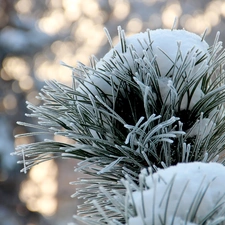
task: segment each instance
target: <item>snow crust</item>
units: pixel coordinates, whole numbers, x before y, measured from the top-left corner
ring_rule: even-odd
[[[159,170],[155,173],[146,177],[146,184],[149,189],[142,192],[137,191],[132,194],[137,211],[138,216],[129,219],[129,225],[144,224],[141,215],[145,215],[146,224],[161,224],[159,217],[169,225],[173,219],[173,224],[196,224],[209,214],[218,204],[223,203],[218,209],[220,212],[225,209],[225,184],[224,180],[225,176],[225,168],[222,164],[216,163],[210,163],[195,162],[191,163],[181,163],[175,166],[172,166],[168,168]],[[191,219],[191,214],[196,213],[195,220]],[[200,202],[199,207],[195,208]],[[202,195],[202,200],[199,199]],[[189,223],[185,223],[186,220]]]

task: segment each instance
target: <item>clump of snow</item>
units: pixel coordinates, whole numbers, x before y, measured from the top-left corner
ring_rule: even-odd
[[[146,186],[149,188],[142,192],[138,191],[134,192],[132,195],[137,212],[137,216],[129,219],[129,225],[144,224],[142,219],[146,220],[146,224],[161,224],[160,219],[166,223],[162,224],[197,224],[212,212],[217,207],[215,214],[209,219],[215,219],[216,216],[222,216],[225,212],[225,184],[224,180],[225,176],[225,168],[222,164],[216,163],[210,163],[195,162],[191,163],[183,163],[164,169],[159,169],[156,173],[146,176]]]
[[[140,217],[134,217],[129,219],[129,225],[143,225],[148,224],[146,225],[154,224],[150,218],[148,217],[143,219],[139,216]],[[165,224],[174,225],[197,225],[196,223],[186,222],[180,218],[177,217],[173,218],[171,217],[167,220],[169,221]],[[159,223],[159,225],[163,224],[161,223]],[[157,223],[156,225],[158,225]]]
[[[195,58],[195,56],[197,61],[205,55],[208,55],[208,50],[209,46],[201,37],[193,33],[183,30],[155,29],[157,30],[152,30],[141,33],[136,34],[130,37],[125,37],[126,43],[126,48],[125,52],[123,52],[121,44],[118,44],[107,53],[96,65],[97,69],[104,69],[106,64],[113,65],[112,62],[116,65],[121,61],[118,55],[114,55],[116,50],[122,57],[128,59],[124,61],[125,66],[132,70],[133,74],[135,74],[134,61],[130,51],[128,50],[130,49],[134,50],[141,59],[144,55],[144,51],[151,49],[152,53],[157,56],[156,60],[162,77],[168,73],[172,74],[171,68],[176,60],[177,54],[179,50],[183,59],[178,59],[176,66],[179,68],[186,56]]]
[[[159,69],[158,78],[158,83],[160,90],[162,100],[168,105],[170,102],[168,95],[171,88],[167,85],[170,81],[172,86],[177,79],[175,89],[177,92],[189,82],[199,77],[203,72],[207,70],[209,61],[208,44],[199,36],[184,30],[178,30],[158,29],[136,34],[130,37],[121,38],[120,43],[113,47],[96,65],[96,72],[105,73],[104,76],[100,75],[100,76],[95,72],[91,72],[84,82],[84,85],[95,95],[99,95],[101,90],[112,99],[112,86],[109,80],[111,75],[111,79],[117,86],[120,82],[114,75],[114,70],[119,68],[125,76],[127,71],[131,71],[134,77],[138,70],[137,64],[139,59],[146,61],[156,70],[155,66],[152,61],[156,56],[156,60]],[[195,90],[191,100],[188,105],[188,99],[187,94],[184,95],[180,106],[180,110],[192,109],[193,107],[204,95],[201,89],[201,82],[200,82]],[[196,65],[196,62],[200,59],[205,57],[206,58]],[[104,72],[109,68],[111,69],[110,73]],[[84,92],[82,91],[82,83],[78,91]],[[128,74],[126,79],[129,79]]]

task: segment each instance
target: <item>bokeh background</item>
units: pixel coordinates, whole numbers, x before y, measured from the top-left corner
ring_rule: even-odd
[[[71,85],[71,71],[67,68],[60,65],[60,61],[75,67],[78,61],[89,65],[89,57],[94,54],[100,59],[110,48],[103,30],[104,26],[108,29],[114,43],[117,44],[117,26],[121,25],[128,36],[138,32],[144,31],[148,28],[152,29],[161,28],[171,28],[176,16],[178,19],[177,28],[183,28],[201,35],[208,28],[206,40],[211,46],[218,30],[221,32],[220,40],[225,41],[225,0],[220,0],[182,0],[98,0],[0,0],[0,225],[62,225],[73,221],[72,215],[76,213],[77,200],[69,197],[75,192],[75,187],[68,184],[82,175],[73,172],[77,162],[73,160],[53,160],[34,167],[26,174],[20,173],[22,165],[16,163],[18,159],[9,155],[14,151],[15,146],[41,140],[41,135],[38,140],[31,137],[14,139],[14,135],[30,131],[28,129],[17,125],[15,121],[32,121],[23,115],[28,112],[26,108],[26,101],[39,105],[39,100],[35,98],[44,84],[44,80],[54,79],[67,85]],[[55,140],[66,141],[62,137],[58,136]]]

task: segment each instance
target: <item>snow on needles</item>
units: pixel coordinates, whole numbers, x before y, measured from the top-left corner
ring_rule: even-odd
[[[132,56],[130,53],[129,49],[134,50],[141,59],[144,56],[143,51],[147,51],[150,47],[153,54],[158,58],[156,59],[162,77],[169,73],[173,73],[170,70],[174,63],[176,59],[178,49],[181,53],[182,57],[177,62],[176,67],[177,65],[178,69],[182,62],[185,58],[187,54],[190,54],[190,57],[196,57],[197,60],[204,56],[208,51],[208,44],[199,36],[193,33],[183,30],[155,29],[157,30],[152,30],[141,33],[136,34],[130,37],[126,37],[126,48],[127,49],[123,50],[121,44],[118,44],[107,53],[96,66],[99,70],[100,68],[104,69],[106,63],[110,64],[119,62],[119,56],[114,54],[115,50],[116,51],[123,56],[121,57],[128,59],[123,63],[132,70],[133,74],[135,74],[134,64]]]
[[[156,73],[158,77],[158,83],[162,99],[167,105],[170,103],[168,96],[172,85],[174,84],[177,92],[185,85],[202,75],[208,68],[209,56],[208,50],[209,46],[201,37],[197,35],[184,30],[178,30],[159,29],[155,30],[148,30],[145,32],[136,34],[130,37],[123,37],[123,32],[120,33],[120,43],[113,47],[96,65],[96,70],[100,72],[105,72],[104,76],[111,76],[113,73],[107,73],[107,68],[111,67],[112,71],[116,67],[121,68],[121,63],[123,67],[132,72],[133,76],[138,72],[137,67],[137,62],[138,58],[143,60],[147,59],[148,63],[152,64],[155,71],[157,70],[153,60],[155,57],[159,69]],[[84,83],[94,94],[98,95],[97,87],[93,87],[93,83],[107,95],[112,95],[112,89],[110,83],[101,77],[100,77],[93,72],[93,74],[89,74]],[[187,94],[184,95],[180,106],[180,110],[192,109],[193,107],[204,95],[201,89],[201,83],[200,81],[189,103]],[[119,84],[119,80],[113,75],[112,79],[115,84]],[[145,57],[147,52],[148,58]]]
[[[156,173],[146,176],[146,188],[143,192],[139,191],[133,192],[132,197],[138,215],[129,219],[129,225],[156,224],[162,224],[166,225],[173,224],[202,224],[211,213],[210,221],[224,215],[225,211],[225,184],[224,180],[225,176],[225,168],[222,164],[216,163],[210,163],[194,162],[192,163],[181,163],[165,169],[159,169]],[[142,174],[145,173],[143,169]]]

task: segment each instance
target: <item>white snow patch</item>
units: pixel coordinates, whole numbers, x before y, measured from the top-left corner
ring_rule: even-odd
[[[173,80],[175,76],[182,76],[178,72],[185,59],[191,63],[185,68],[186,74],[180,73],[187,78],[180,78],[178,85],[186,85],[186,83],[181,84],[184,79],[189,81],[198,77],[200,73],[208,68],[209,55],[208,51],[209,45],[197,35],[184,30],[175,30],[159,29],[140,33],[125,38],[126,42],[126,46],[124,50],[122,50],[121,42],[118,44],[107,53],[96,65],[96,70],[99,72],[104,71],[107,67],[115,68],[115,64],[119,69],[121,64],[134,74],[137,72],[136,63],[133,57],[133,52],[138,59],[145,57],[144,56],[144,52],[148,54],[148,59],[144,58],[150,62],[156,55],[156,60],[161,74],[159,77],[159,84],[162,100],[169,104],[170,104],[170,99],[165,100],[171,88],[167,85],[169,80]],[[112,99],[112,88],[110,83],[105,81],[103,78],[98,76],[95,72],[91,72],[84,82],[84,85],[95,95],[99,95],[99,89],[100,89]],[[200,82],[193,95],[188,108],[188,98],[186,93],[183,97],[180,108],[181,110],[190,109],[203,97],[203,93],[201,89],[201,82]],[[115,77],[113,70],[112,72],[104,74],[108,81],[110,75],[117,86],[119,84],[119,80]],[[195,65],[195,62],[204,56],[205,54],[207,58],[197,65]],[[77,90],[83,93],[81,86]],[[177,54],[179,53],[181,57],[177,60]],[[172,68],[176,61],[176,66],[172,70]],[[118,54],[114,53],[118,51]]]
[[[141,215],[145,215],[145,221],[150,222],[146,224],[161,224],[159,217],[166,221],[165,225],[170,224],[173,218],[175,219],[173,224],[189,224],[189,225],[197,223],[211,212],[218,203],[223,203],[218,209],[218,211],[225,209],[225,184],[224,180],[225,176],[225,168],[222,164],[216,163],[210,163],[194,162],[192,163],[181,163],[175,166],[172,166],[168,168],[159,170],[155,173],[146,177],[146,183],[149,190],[144,190],[143,193],[137,191],[132,194],[137,211],[137,217],[131,218],[129,220],[129,225],[144,224]],[[188,216],[190,209],[194,210],[194,207],[190,205],[201,196],[203,195],[199,208],[192,213],[196,213],[196,221],[190,221],[190,215]],[[189,223],[185,223],[186,218]],[[206,191],[204,195],[204,191]]]
[[[208,56],[208,50],[209,46],[201,37],[193,33],[183,30],[156,29],[158,30],[150,30],[150,40],[149,38],[149,34],[147,31],[143,33],[139,33],[134,35],[130,37],[126,37],[126,50],[123,54],[121,44],[118,44],[105,55],[97,64],[97,69],[103,69],[106,63],[112,65],[111,61],[117,64],[117,61],[121,61],[117,55],[116,57],[114,53],[115,49],[122,57],[127,59],[128,62],[124,61],[125,66],[132,69],[134,75],[135,74],[134,67],[134,63],[129,48],[134,49],[138,56],[141,58],[143,57],[143,50],[152,49],[153,54],[157,56],[157,62],[162,76],[164,76],[168,73],[175,61],[177,55],[178,47],[179,42],[180,44],[180,50],[183,60],[189,52],[190,53],[189,57],[195,56],[196,52],[198,53],[197,60],[206,54]],[[181,66],[182,61],[180,58],[177,63],[177,67]],[[193,52],[191,50],[194,48]]]

